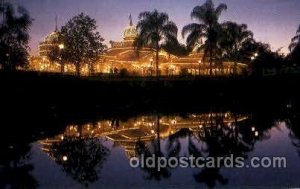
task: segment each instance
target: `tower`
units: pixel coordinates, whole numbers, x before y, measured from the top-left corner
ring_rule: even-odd
[[[58,26],[57,21],[58,23],[58,18],[56,14],[55,19],[55,32],[58,32]]]
[[[132,17],[131,13],[129,16],[130,26],[134,25],[133,24]]]
[[[125,28],[124,32],[123,33],[123,39],[126,41],[134,41],[134,40],[137,36],[137,30],[135,26],[133,24],[132,17],[130,13],[129,18],[129,26]]]

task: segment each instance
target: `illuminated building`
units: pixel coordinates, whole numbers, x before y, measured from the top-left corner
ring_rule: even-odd
[[[138,53],[134,46],[134,42],[138,34],[136,27],[133,24],[131,18],[129,25],[123,32],[123,40],[119,42],[110,41],[110,47],[105,54],[101,55],[99,61],[94,65],[95,73],[117,74],[123,72],[133,75],[146,76],[150,76],[155,74],[155,52],[153,49],[146,47],[141,48]],[[203,56],[202,52],[193,51],[187,56],[179,57],[162,50],[159,53],[159,67],[160,75],[164,76],[171,75],[178,75],[184,72],[194,75],[210,75],[210,67],[209,63],[202,63]],[[39,47],[40,53],[39,57],[35,57],[31,59],[30,69],[38,71],[46,71],[59,72],[60,70],[59,65],[52,66],[45,55],[47,54],[48,48],[54,45],[58,45],[57,42],[58,31],[56,30],[48,36],[41,42]],[[234,62],[225,62],[221,65],[217,65],[213,64],[212,71],[212,75],[226,75],[233,74],[234,70]],[[249,68],[246,64],[238,63],[237,66],[237,73],[241,74]],[[88,65],[81,65],[81,71],[82,75],[88,75]],[[73,65],[67,65],[66,72],[76,73]]]
[[[52,32],[47,36],[45,38],[43,41],[39,43],[39,55],[37,56],[33,56],[29,58],[30,67],[29,65],[30,70],[40,71],[53,72],[59,72],[60,70],[60,66],[57,62],[53,62],[49,61],[48,56],[50,49],[52,49],[55,47],[59,46],[59,36],[60,34],[57,28],[57,23],[54,31]]]
[[[47,36],[44,40],[45,41],[40,42],[39,45],[39,55],[40,57],[44,57],[46,58],[50,51],[52,49],[56,47],[60,44],[59,42],[59,38],[60,34],[57,29],[56,27],[55,31],[54,31]]]

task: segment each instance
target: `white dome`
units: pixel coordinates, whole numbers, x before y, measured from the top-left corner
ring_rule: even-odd
[[[126,41],[127,38],[127,40],[134,39],[137,37],[138,33],[136,27],[132,25],[129,26],[125,29],[123,33],[123,37]]]
[[[59,34],[60,36],[59,32],[55,31],[51,33],[45,38],[44,42],[45,41],[47,43],[57,43],[59,40]]]

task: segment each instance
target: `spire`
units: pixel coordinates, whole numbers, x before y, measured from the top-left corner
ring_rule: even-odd
[[[57,22],[59,21],[57,21],[58,19],[56,14],[55,19],[55,32],[59,31],[58,30]]]
[[[131,13],[129,16],[130,26],[132,26],[133,25]]]

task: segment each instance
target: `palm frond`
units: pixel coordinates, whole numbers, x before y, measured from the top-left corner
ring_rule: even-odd
[[[215,11],[218,18],[220,16],[222,12],[227,10],[227,5],[225,4],[220,4],[216,9]]]
[[[294,48],[297,47],[298,44],[293,42],[293,44],[292,42],[289,46],[289,50],[292,51],[293,51]]]
[[[204,30],[206,30],[206,26],[203,24],[191,23],[193,24],[189,24],[183,27],[182,32],[182,37],[184,38],[186,34],[193,33],[191,32],[196,32],[203,33]]]
[[[295,36],[290,40],[293,42],[298,42],[296,41],[300,42],[300,34]]]
[[[162,28],[163,33],[166,34],[170,34],[177,37],[178,29],[175,23],[171,21],[168,21]]]

